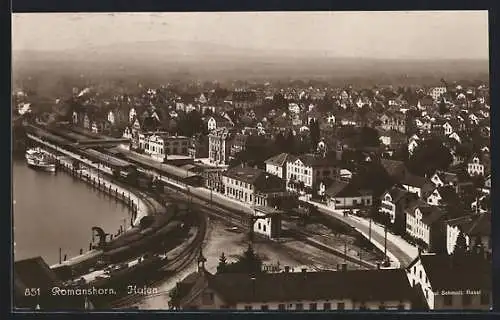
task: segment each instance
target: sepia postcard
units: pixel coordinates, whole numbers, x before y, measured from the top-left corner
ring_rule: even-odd
[[[12,17],[13,249],[13,310],[37,312],[127,310],[214,311],[322,311],[365,310],[379,311],[490,310],[492,306],[492,279],[489,45],[488,11],[326,12],[14,13]]]

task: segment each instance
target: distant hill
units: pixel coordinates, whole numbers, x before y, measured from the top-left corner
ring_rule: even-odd
[[[51,72],[73,73],[78,72],[134,76],[141,74],[166,77],[181,75],[212,80],[222,77],[241,79],[288,77],[297,78],[318,78],[401,77],[472,77],[488,75],[489,63],[485,60],[388,60],[364,58],[325,57],[318,53],[306,50],[286,51],[261,51],[199,42],[176,41],[172,42],[147,42],[127,43],[113,46],[89,47],[78,50],[70,50],[63,52],[31,51],[13,52],[13,70],[15,75],[20,76],[26,73]]]

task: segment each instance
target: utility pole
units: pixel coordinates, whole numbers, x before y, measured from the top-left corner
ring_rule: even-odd
[[[369,223],[369,240],[371,243],[371,239],[372,223],[372,218],[370,214]]]
[[[344,263],[347,263],[347,241],[345,241],[344,246]]]
[[[386,261],[387,259],[387,226],[384,226],[384,254]]]

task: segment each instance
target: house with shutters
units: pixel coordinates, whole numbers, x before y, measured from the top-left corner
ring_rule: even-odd
[[[467,164],[467,171],[470,176],[486,176],[490,174],[491,170],[491,160],[488,155],[474,155]]]
[[[386,214],[390,218],[389,220],[394,230],[403,231],[403,233],[406,229],[406,218],[405,209],[413,202],[418,199],[417,198],[416,194],[409,192],[405,189],[397,185],[395,185],[384,193],[381,198],[380,212]]]
[[[419,241],[421,249],[431,252],[444,250],[446,243],[446,232],[443,221],[446,219],[446,213],[441,207],[431,206],[421,200],[418,200],[413,203],[405,210],[406,216],[406,233],[413,238]]]
[[[286,162],[286,186],[288,191],[297,191],[297,190],[305,192],[309,189],[309,193],[314,193],[319,186],[319,181],[327,177],[334,178],[337,172],[337,160],[312,154],[305,154],[300,156],[288,156]]]

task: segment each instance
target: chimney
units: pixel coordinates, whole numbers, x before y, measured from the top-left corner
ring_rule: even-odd
[[[342,263],[341,265],[342,271],[347,271],[347,264],[346,263]]]
[[[284,267],[285,273],[288,273],[290,271],[290,267],[288,266],[286,266]]]

